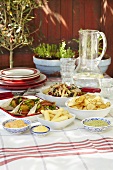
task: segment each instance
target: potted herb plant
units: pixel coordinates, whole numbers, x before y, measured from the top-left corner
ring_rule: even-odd
[[[14,67],[13,66],[13,55],[14,49],[32,44],[33,40],[31,35],[35,30],[30,31],[30,27],[29,22],[30,21],[34,18],[32,13],[33,9],[36,9],[42,7],[43,3],[42,2],[44,1],[40,0],[36,1],[37,0],[14,0],[16,1],[8,0],[0,0],[0,47],[4,48],[9,51],[10,64],[10,68]]]
[[[34,51],[33,62],[35,63],[37,70],[38,68],[41,72],[46,74],[50,76],[58,76],[60,71],[60,58],[70,58],[75,57],[75,53],[70,47],[66,48],[66,43],[67,42],[63,41],[62,42],[57,45],[58,44],[49,44],[43,43],[38,46],[32,50]]]

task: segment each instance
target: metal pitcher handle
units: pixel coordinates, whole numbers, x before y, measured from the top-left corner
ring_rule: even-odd
[[[100,61],[104,55],[106,51],[107,47],[107,40],[105,34],[103,32],[99,32],[99,33],[101,36],[103,40],[103,48],[102,52],[98,58],[99,59],[97,59],[99,63]]]

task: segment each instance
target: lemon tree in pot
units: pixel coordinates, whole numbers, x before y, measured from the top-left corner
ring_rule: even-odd
[[[47,74],[45,75],[54,76],[59,76],[60,74],[60,58],[70,58],[75,57],[75,53],[70,47],[66,48],[66,43],[67,42],[63,41],[62,42],[57,45],[58,44],[51,44],[45,43],[39,44],[40,45],[33,49],[34,52],[33,61],[35,63],[37,70],[38,68],[41,72]]]

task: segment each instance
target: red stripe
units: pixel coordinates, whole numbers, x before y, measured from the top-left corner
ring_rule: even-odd
[[[103,139],[93,140],[86,140],[78,142],[65,142],[53,143],[45,145],[35,146],[26,147],[18,148],[1,148],[1,154],[0,158],[2,159],[5,158],[5,161],[1,161],[0,164],[0,165],[4,165],[5,164],[19,159],[32,157],[35,158],[51,157],[77,155],[87,154],[102,153],[113,152],[113,138],[101,138]],[[14,157],[15,158],[10,158],[10,157]],[[5,155],[4,153],[5,151]],[[16,155],[15,153],[16,151]]]
[[[8,149],[3,148],[5,149],[2,149],[2,152],[14,152],[25,151],[28,150],[26,151],[33,150],[37,150],[37,148],[43,151],[43,150],[48,149],[61,148],[61,149],[64,148],[62,149],[68,148],[69,149],[74,147],[77,148],[85,148],[93,145],[90,143],[89,142],[86,146],[86,144],[80,145],[76,146],[78,145],[70,144],[69,142],[69,145],[61,146],[63,145],[59,146],[61,145],[57,146],[54,146],[42,148],[40,146],[34,147],[36,148],[32,147],[31,147],[28,149],[24,148],[26,149],[16,148],[18,149],[13,148],[15,149],[12,148]]]
[[[56,145],[65,145],[63,146],[68,145],[72,145],[76,144],[74,145],[79,146],[87,144],[92,143],[96,145],[97,144],[102,144],[110,142],[110,143],[113,142],[113,138],[106,138],[104,139],[103,137],[102,139],[94,140],[86,140],[78,142],[69,142],[71,143],[67,142],[64,142],[54,143],[42,145],[38,146],[41,148],[44,147],[42,148],[47,148],[49,146],[55,147],[54,146],[56,147]],[[33,149],[34,148],[35,149],[38,147],[34,146],[29,146],[29,147],[14,148],[5,148],[9,150],[11,149],[15,149],[16,151],[20,149],[21,150],[25,149],[29,148],[28,149],[32,148]]]
[[[12,158],[5,161],[1,161],[0,164],[0,166],[5,165],[7,161],[7,164],[16,160],[22,159],[25,158],[41,158],[54,157],[67,156],[79,155],[88,154],[94,154],[98,152],[94,151],[92,152],[85,152],[77,153],[79,152],[75,153],[63,153],[59,154],[58,152],[58,154],[50,155],[45,155],[41,156],[43,155],[37,156],[33,156],[35,155],[30,156],[26,155],[28,156],[24,156],[16,157]],[[109,151],[106,152],[111,152],[112,152],[110,149]],[[107,153],[105,152],[103,152],[103,153]]]
[[[37,151],[25,152],[21,153],[23,152],[18,153],[20,152],[11,154],[6,154],[7,158],[15,156],[14,157],[16,156],[27,155],[29,154],[30,155],[34,154],[35,155],[39,154],[40,156],[40,154],[44,156],[44,154],[53,155],[58,152],[63,152],[61,153],[66,152],[68,152],[73,151],[71,152],[75,151],[73,152],[78,152],[80,155],[82,150],[83,153],[83,149],[79,150],[75,148],[67,149],[69,148],[65,149],[61,150],[63,149],[56,149],[58,150],[55,149],[51,151],[51,150],[40,151],[39,149],[39,151],[35,150]],[[109,148],[99,148],[97,149],[93,148],[95,149],[91,148],[85,148],[85,152],[86,154],[90,152],[92,151],[90,150],[94,150],[94,152],[101,153],[112,151],[113,153],[113,149]],[[1,155],[0,158],[4,158],[4,155]],[[87,151],[86,153],[86,149],[88,149]]]
[[[61,142],[57,143],[59,142],[55,143],[45,144],[39,146],[41,149],[41,147],[45,148],[43,147],[47,148],[49,146],[53,146],[51,147],[55,146],[56,148],[56,145],[65,145],[63,146],[68,145],[73,144],[71,145],[75,144],[77,146],[84,145],[86,143],[100,144],[104,143],[113,142],[113,138],[102,138],[100,139],[94,140],[90,140],[88,139],[83,141],[75,142]],[[31,149],[36,148],[38,147],[34,146],[28,146],[28,147],[14,148],[7,148],[10,149],[17,149],[15,150],[22,149],[20,150],[24,149],[26,149],[29,148],[27,149],[33,148]]]
[[[5,152],[9,153],[7,152],[16,152],[18,154],[20,152],[26,152],[24,151],[28,152],[32,150],[32,151],[35,150],[33,151],[40,150],[40,152],[45,152],[46,150],[46,152],[50,151],[61,150],[65,150],[74,149],[72,148],[77,149],[91,148],[94,149],[94,148],[97,149],[108,148],[112,149],[113,148],[113,144],[111,145],[112,144],[108,144],[110,145],[106,144],[98,146],[97,146],[90,144],[89,145],[85,145],[77,147],[73,145],[67,146],[58,146],[54,147],[42,148],[41,150],[41,148],[37,146],[37,147],[34,148],[36,149],[33,148],[21,150],[22,149],[5,149],[5,148],[1,150],[3,153]]]
[[[110,148],[113,144],[113,143],[106,141],[102,141],[97,143],[97,142],[95,143],[94,141],[86,140],[88,141],[83,141],[78,144],[78,142],[59,143],[54,143],[46,145],[41,146],[43,145],[38,146],[39,149],[43,148],[41,149],[44,149],[60,148],[71,147],[76,147],[80,148],[84,146],[84,147],[91,146],[92,146],[92,145],[96,147],[103,146],[110,146]],[[6,152],[12,152],[12,150],[18,152],[18,151],[22,151],[37,149],[37,147],[35,146],[31,146],[29,147],[15,148],[1,148],[0,151],[4,151],[3,150]]]

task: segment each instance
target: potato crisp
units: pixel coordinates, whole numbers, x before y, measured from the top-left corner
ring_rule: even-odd
[[[86,94],[84,95],[83,95],[79,97],[73,97],[71,101],[68,102],[68,106],[76,109],[85,110],[93,110],[104,109],[110,106],[111,105],[110,102],[107,102],[105,103],[102,97],[98,95]]]

